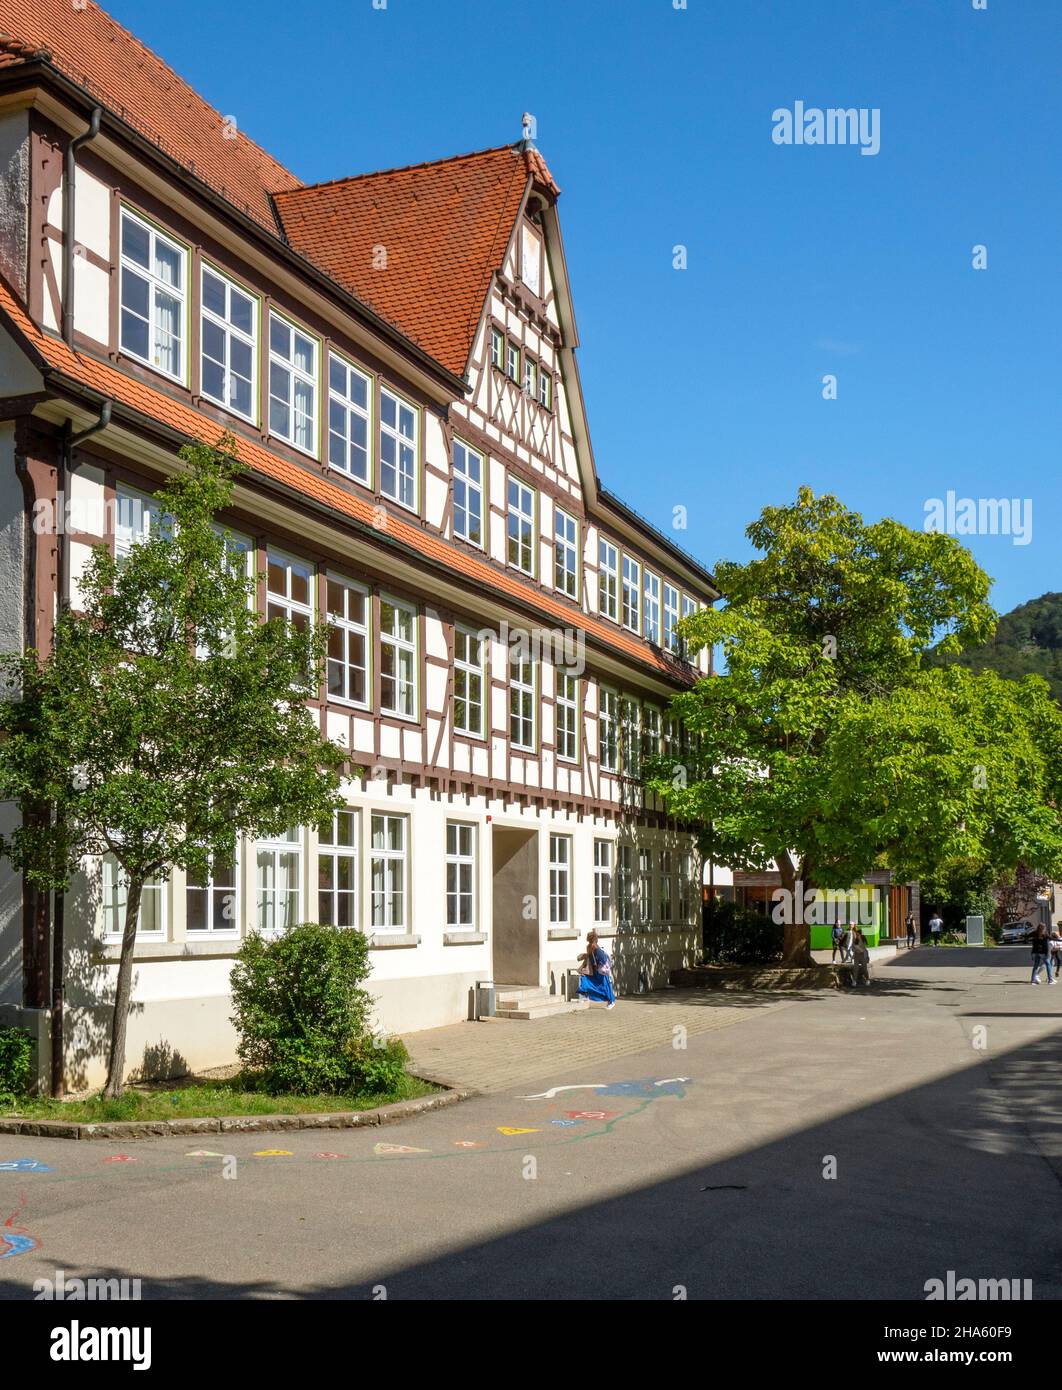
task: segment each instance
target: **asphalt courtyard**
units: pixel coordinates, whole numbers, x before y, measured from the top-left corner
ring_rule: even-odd
[[[779,1008],[742,996],[663,995],[555,1021],[566,1029],[563,1051],[534,1040],[554,1020],[524,1024],[525,1050],[550,1069],[444,1110],[385,1128],[177,1138],[117,1145],[0,1136],[0,1297],[25,1299],[40,1276],[138,1278],[150,1298],[390,1298],[488,1299],[543,1298],[707,1298],[924,1299],[926,1280],[945,1276],[1030,1279],[1035,1298],[1062,1298],[1062,1069],[1059,1064],[1062,987],[1030,987],[1027,949],[925,949],[876,967],[870,990],[787,997]]]

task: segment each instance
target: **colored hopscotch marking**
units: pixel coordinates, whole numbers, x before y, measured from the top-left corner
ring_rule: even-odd
[[[574,1127],[582,1121],[572,1118],[568,1119],[555,1119],[550,1121],[551,1125],[559,1127]]]
[[[49,1172],[53,1171],[50,1166],[38,1160],[30,1158],[18,1158],[20,1159],[4,1160],[0,1161],[0,1171],[25,1172]]]
[[[499,1133],[509,1136],[535,1133],[540,1131],[536,1128],[500,1126],[497,1129]]]
[[[138,1161],[136,1157],[122,1154],[118,1154],[106,1157],[103,1161],[106,1163],[134,1163]]]
[[[268,1149],[260,1151],[256,1151],[252,1156],[261,1157],[286,1156],[293,1156],[292,1151],[277,1149]]]
[[[463,1149],[474,1149],[483,1148],[482,1141],[461,1140],[453,1141],[455,1147]]]
[[[690,1082],[691,1078],[687,1077],[656,1080],[649,1078],[641,1080],[612,1083],[579,1083],[554,1087],[544,1092],[516,1097],[518,1099],[553,1099],[562,1092],[580,1089],[590,1089],[598,1091],[605,1096],[641,1096],[667,1093],[672,1094],[682,1094],[681,1087]]]
[[[219,1157],[223,1158],[227,1155],[213,1151],[201,1150],[189,1151],[185,1156],[190,1157],[202,1158],[209,1157]]]
[[[431,1152],[430,1150],[408,1146],[385,1143],[377,1143],[372,1151],[377,1155],[420,1154],[426,1154]]]
[[[348,1156],[337,1153],[329,1152],[321,1152],[313,1154],[313,1157],[320,1160],[335,1160],[345,1158]]]
[[[37,1237],[30,1235],[24,1226],[16,1224],[16,1219],[25,1207],[26,1201],[24,1194],[20,1194],[19,1205],[0,1227],[0,1260],[31,1252],[39,1248],[40,1243]]]
[[[613,1111],[595,1110],[585,1110],[581,1111],[569,1111],[565,1112],[569,1121],[588,1120],[605,1120],[612,1119],[618,1112]]]

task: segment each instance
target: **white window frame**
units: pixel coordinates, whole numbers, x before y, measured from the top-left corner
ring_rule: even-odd
[[[329,570],[326,576],[327,591],[324,620],[327,627],[336,629],[342,636],[343,655],[340,659],[331,654],[331,634],[325,662],[325,688],[329,701],[364,709],[371,707],[372,695],[371,593],[368,587]],[[351,640],[362,638],[364,659],[363,672],[364,699],[359,700],[350,694],[351,683],[350,679],[351,671],[359,669],[356,663],[349,660]],[[350,597],[354,593],[363,599],[364,622],[360,622],[351,615]],[[342,667],[343,693],[338,693],[332,689],[332,670],[336,666]],[[333,612],[333,589],[343,592],[342,613]]]
[[[654,920],[653,907],[653,852],[649,847],[643,846],[638,848],[638,920],[643,925],[652,925]]]
[[[699,606],[696,599],[688,595],[684,594],[682,598],[682,617],[683,619],[697,612]],[[680,643],[680,651],[683,658],[689,660],[689,650],[688,643],[683,638]]]
[[[621,584],[620,594],[622,627],[641,635],[642,569],[640,562],[624,553],[622,559]],[[632,592],[636,598],[633,612],[633,621],[631,615],[631,606],[628,601],[628,597]]]
[[[200,392],[202,396],[232,414],[253,424],[257,422],[258,402],[258,345],[260,302],[258,298],[212,265],[205,262],[201,265],[200,288]],[[212,395],[205,386],[204,360],[209,360],[224,368],[223,386],[231,398],[230,378],[234,375],[231,364],[232,341],[238,341],[250,350],[250,411],[240,411],[231,400]],[[224,362],[218,363],[216,358],[207,358],[203,322],[210,322],[224,335]],[[207,307],[205,285],[207,275],[216,280],[224,287],[226,316],[222,317],[215,311]],[[237,327],[232,320],[232,298],[235,293],[250,303],[252,325],[250,334]]]
[[[491,364],[500,371],[504,371],[506,354],[506,336],[503,330],[492,326],[491,333]]]
[[[183,385],[188,383],[188,247],[162,231],[122,204],[119,219],[120,284],[119,289],[119,346],[122,354],[142,363],[150,369]],[[157,315],[158,297],[161,293],[177,301],[179,308],[179,332],[177,344],[181,370],[175,373],[163,366],[156,355],[157,337],[161,326]],[[126,219],[135,224],[149,236],[149,268],[143,267],[125,253],[124,227]],[[180,268],[181,286],[176,288],[154,272],[156,242],[161,242],[178,256]],[[126,343],[123,331],[123,315],[128,312],[148,325],[149,349],[148,355],[142,355]],[[148,285],[148,316],[146,320],[136,310],[125,306],[124,285],[127,276],[138,278]]]
[[[642,761],[641,736],[641,707],[636,697],[622,696],[620,700],[620,759],[623,776],[630,779],[640,778]]]
[[[455,437],[452,452],[453,530],[455,536],[480,549],[484,549],[484,496],[486,473],[486,460],[484,455]],[[469,471],[469,464],[473,459],[478,469],[478,480],[473,480]],[[473,516],[478,536],[471,535],[469,523]]]
[[[507,336],[506,341],[506,360],[505,375],[519,387],[520,379],[521,350],[519,345]]]
[[[680,650],[681,643],[676,629],[680,618],[680,592],[677,587],[665,581],[663,591],[663,646],[667,650],[677,654]]]
[[[614,622],[619,622],[619,548],[601,536],[598,545],[598,603],[599,613]]]
[[[344,807],[334,812],[328,828],[332,840],[326,840],[322,832],[318,834],[317,897],[317,921],[325,923],[327,918],[321,911],[322,897],[329,900],[329,920],[331,925],[357,930],[360,925],[360,861],[359,856],[361,820],[360,808]],[[349,845],[339,844],[339,816],[350,817],[351,841]],[[339,887],[339,861],[350,863],[351,888]],[[323,888],[320,879],[321,860],[331,861],[331,884]],[[340,923],[338,910],[343,899],[349,901],[352,909],[350,922]]]
[[[100,857],[101,906],[101,938],[107,942],[120,941],[124,934],[128,886],[128,877],[113,854],[109,852]],[[159,941],[167,938],[168,917],[167,908],[167,881],[153,878],[143,885],[140,910],[136,936],[137,940]],[[145,899],[149,893],[157,895],[156,919],[158,927],[150,930],[143,928]],[[110,930],[107,925],[110,916],[116,924]]]
[[[538,401],[541,406],[548,411],[552,410],[553,382],[552,373],[540,364],[539,371]]]
[[[536,702],[537,672],[534,661],[530,658],[524,659],[510,653],[509,660],[510,697],[509,704],[509,727],[510,743],[513,748],[525,752],[535,752],[537,745],[537,706]],[[530,741],[523,741],[523,737],[529,727],[530,731]],[[519,736],[514,731],[518,726]],[[525,712],[525,702],[529,713]]]
[[[577,520],[555,504],[554,509],[554,588],[577,603],[579,598],[579,568],[578,563],[579,541],[579,525]]]
[[[454,709],[454,731],[465,736],[480,739],[485,739],[486,692],[487,686],[486,671],[489,640],[474,630],[458,624],[454,630],[454,687],[453,691]],[[479,696],[477,701],[469,693],[472,682],[478,678]],[[459,719],[458,708],[459,700],[464,702],[465,717],[463,722]],[[474,652],[478,660],[469,655],[461,654],[462,646],[468,654]],[[478,716],[474,721],[468,717],[474,709]]]
[[[605,839],[594,839],[594,921],[596,925],[611,925],[613,912],[613,841]]]
[[[294,827],[284,834],[276,837],[262,837],[256,842],[255,865],[255,927],[261,935],[272,938],[288,928],[277,925],[283,895],[285,907],[295,906],[291,913],[289,925],[297,925],[302,919],[302,903],[304,860],[304,837],[300,827]],[[282,855],[295,855],[295,884],[293,888],[280,888],[280,859]],[[263,888],[261,880],[262,858],[270,855],[273,887],[268,889]]]
[[[271,309],[269,319],[268,362],[269,367],[267,424],[269,436],[285,441],[293,448],[313,458],[318,457],[319,384],[321,345],[318,338],[300,327],[288,317]],[[282,325],[290,334],[289,354],[285,358],[273,344],[273,324]],[[310,372],[296,363],[296,348],[299,337],[311,345],[312,353],[312,368]],[[288,374],[288,399],[284,400],[273,392],[273,372],[274,366]],[[297,411],[295,401],[295,387],[297,382],[305,386],[310,390],[311,408],[310,413]],[[289,434],[274,426],[273,402],[287,409],[289,417]],[[309,423],[310,446],[298,440],[297,418],[300,416]]]
[[[538,363],[525,352],[523,364],[523,390],[532,400],[537,399],[538,373]]]
[[[641,729],[641,744],[642,760],[658,757],[661,751],[662,728],[661,711],[658,707],[646,703],[642,706]]]
[[[446,898],[446,929],[451,932],[476,931],[478,922],[478,826],[473,822],[447,819],[445,828]],[[462,905],[468,901],[468,921],[462,920]],[[462,839],[467,832],[468,853],[462,847]],[[454,848],[451,850],[451,831],[454,831]],[[451,887],[451,870],[453,871],[454,887]]]
[[[572,861],[573,839],[571,835],[551,832],[549,839],[549,925],[551,929],[563,930],[570,928],[572,913]]]
[[[416,722],[419,718],[419,616],[417,606],[382,593],[380,600],[379,638],[381,647],[380,666],[380,709],[391,716]],[[384,604],[396,613],[406,613],[411,619],[412,639],[407,639],[385,627]],[[385,678],[384,667],[384,647],[392,649],[394,653],[395,704],[385,704],[383,686]],[[402,674],[403,664],[401,659],[403,655],[409,656],[408,677]],[[403,693],[408,691],[411,709],[404,709]]]
[[[535,551],[537,542],[535,517],[537,495],[534,489],[510,474],[506,481],[506,559],[509,566],[531,577],[535,576]],[[514,540],[512,532],[513,521],[517,526],[516,548],[518,559],[512,559]],[[525,546],[528,560],[526,567],[522,562]],[[515,488],[516,494],[515,501],[512,494]]]
[[[310,629],[315,623],[315,567],[313,562],[305,561],[273,546],[268,546],[266,557],[266,578],[265,585],[266,621],[275,616],[283,616],[287,627],[297,626],[293,621],[296,615],[306,617]],[[305,571],[309,597],[307,602],[292,597],[292,574],[294,570]],[[270,567],[275,564],[282,564],[285,571],[285,594],[271,589]],[[271,607],[281,611],[272,615],[269,611]]]
[[[674,921],[675,889],[675,879],[671,851],[662,849],[659,853],[660,872],[659,877],[659,916],[661,924],[671,925]]]
[[[555,668],[556,689],[555,704],[556,728],[556,752],[559,760],[577,764],[579,755],[579,681],[577,675],[562,668]]]
[[[372,932],[391,933],[404,933],[409,931],[409,844],[410,818],[406,815],[396,815],[384,812],[372,812],[370,820],[369,854],[370,858],[370,928]],[[388,825],[392,822],[398,823],[402,829],[402,845],[396,850],[389,847]],[[391,872],[387,866],[396,862],[400,864],[400,883],[397,890],[393,885]],[[382,822],[384,846],[380,849],[374,846],[376,825]],[[376,888],[378,864],[382,870],[382,888]],[[399,900],[397,916],[394,909],[396,896]]]
[[[634,905],[633,850],[631,844],[618,844],[617,848],[616,863],[616,885],[618,922],[622,925],[634,925]]]
[[[643,634],[647,640],[656,645],[660,643],[660,595],[661,581],[659,576],[646,569],[643,572]]]
[[[161,517],[161,508],[154,498],[119,483],[116,489],[114,519],[114,552],[116,560],[120,561],[126,558],[136,546],[150,539],[153,530]],[[136,513],[139,526],[126,526],[122,520],[123,506]]]
[[[610,687],[599,686],[598,695],[598,721],[599,727],[598,750],[598,760],[601,770],[612,773],[618,773],[620,769],[619,704],[619,693]]]
[[[233,836],[234,851],[231,869],[232,885],[218,885],[215,880],[215,867],[217,856],[210,856],[205,884],[189,883],[187,873],[185,880],[185,930],[191,940],[214,939],[221,937],[235,937],[239,935],[241,919],[240,910],[240,877],[241,861],[239,836]],[[188,904],[193,893],[205,895],[206,907],[206,924],[203,928],[192,927]],[[231,895],[231,912],[225,913],[230,924],[225,927],[215,927],[213,908],[218,893]]]
[[[336,352],[330,351],[328,367],[328,407],[326,456],[329,467],[369,488],[373,485],[373,431],[372,422],[373,378]],[[364,431],[364,475],[350,465],[355,446],[351,438],[351,419],[362,421]],[[360,381],[365,388],[365,403],[364,407],[350,395],[352,381]],[[342,439],[344,462],[336,462],[333,457],[333,438]],[[344,389],[340,394],[332,380],[334,368],[344,373]],[[333,428],[333,409],[343,412],[343,434]]]
[[[380,387],[380,494],[413,513],[418,513],[420,486],[420,412],[417,406],[388,387]],[[388,491],[384,484],[385,464],[383,454],[383,442],[386,437],[394,441],[395,457],[393,465],[395,476],[395,491]],[[401,428],[403,410],[409,411],[412,421],[412,435],[405,434]],[[384,407],[387,402],[393,402],[395,407],[395,425],[386,422]],[[412,467],[407,469],[403,464],[403,449],[412,450]],[[407,500],[403,494],[405,482],[411,485],[412,500]]]

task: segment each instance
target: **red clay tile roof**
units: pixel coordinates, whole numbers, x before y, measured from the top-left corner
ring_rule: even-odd
[[[302,182],[240,131],[226,139],[231,127],[177,74],[91,0],[80,7],[71,0],[0,0],[0,65],[6,66],[42,55],[66,77],[81,86],[177,162],[275,234],[277,224],[267,195],[275,191],[300,188]]]
[[[639,639],[588,614],[576,614],[572,608],[546,592],[536,590],[506,571],[482,561],[398,515],[389,512],[385,535],[409,550],[460,577],[470,588],[538,607],[547,620],[569,628],[577,622],[585,632],[620,655],[673,680],[689,681],[689,672]],[[38,328],[5,282],[0,279],[0,322],[9,321],[16,335],[49,366],[71,379],[189,438],[217,440],[221,433],[217,423],[189,406],[102,361],[71,349],[65,342]],[[269,451],[258,442],[237,436],[236,454],[250,471],[283,484],[344,516],[380,531],[377,506]]]
[[[493,271],[499,269],[530,175],[555,195],[558,191],[539,152],[509,146],[277,193],[275,201],[285,235],[292,246],[370,306],[457,375],[463,375]]]

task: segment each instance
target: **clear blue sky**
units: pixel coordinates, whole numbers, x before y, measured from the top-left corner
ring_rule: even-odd
[[[1033,543],[1017,547],[1006,535],[969,538],[978,560],[997,581],[992,598],[1001,611],[1062,584],[1062,334],[1059,76],[1062,65],[1062,0],[991,0],[982,12],[969,0],[690,0],[684,13],[667,0],[389,0],[385,12],[364,1],[184,0],[177,10],[150,0],[109,0],[108,7],[226,114],[307,182],[430,159],[519,139],[522,110],[538,118],[538,143],[563,191],[560,207],[581,338],[580,364],[598,467],[607,486],[665,529],[677,504],[688,507],[689,530],[675,538],[708,563],[747,555],[743,529],[764,504],[791,501],[801,483],[833,492],[871,519],[887,514],[921,527],[930,496],[1031,498]],[[806,106],[880,108],[881,152],[870,158],[851,147],[786,147],[773,144],[771,112],[802,99]],[[688,246],[689,270],[672,270],[671,247]],[[837,374],[838,400],[823,401],[821,377]],[[971,269],[973,245],[988,246],[988,270]]]

